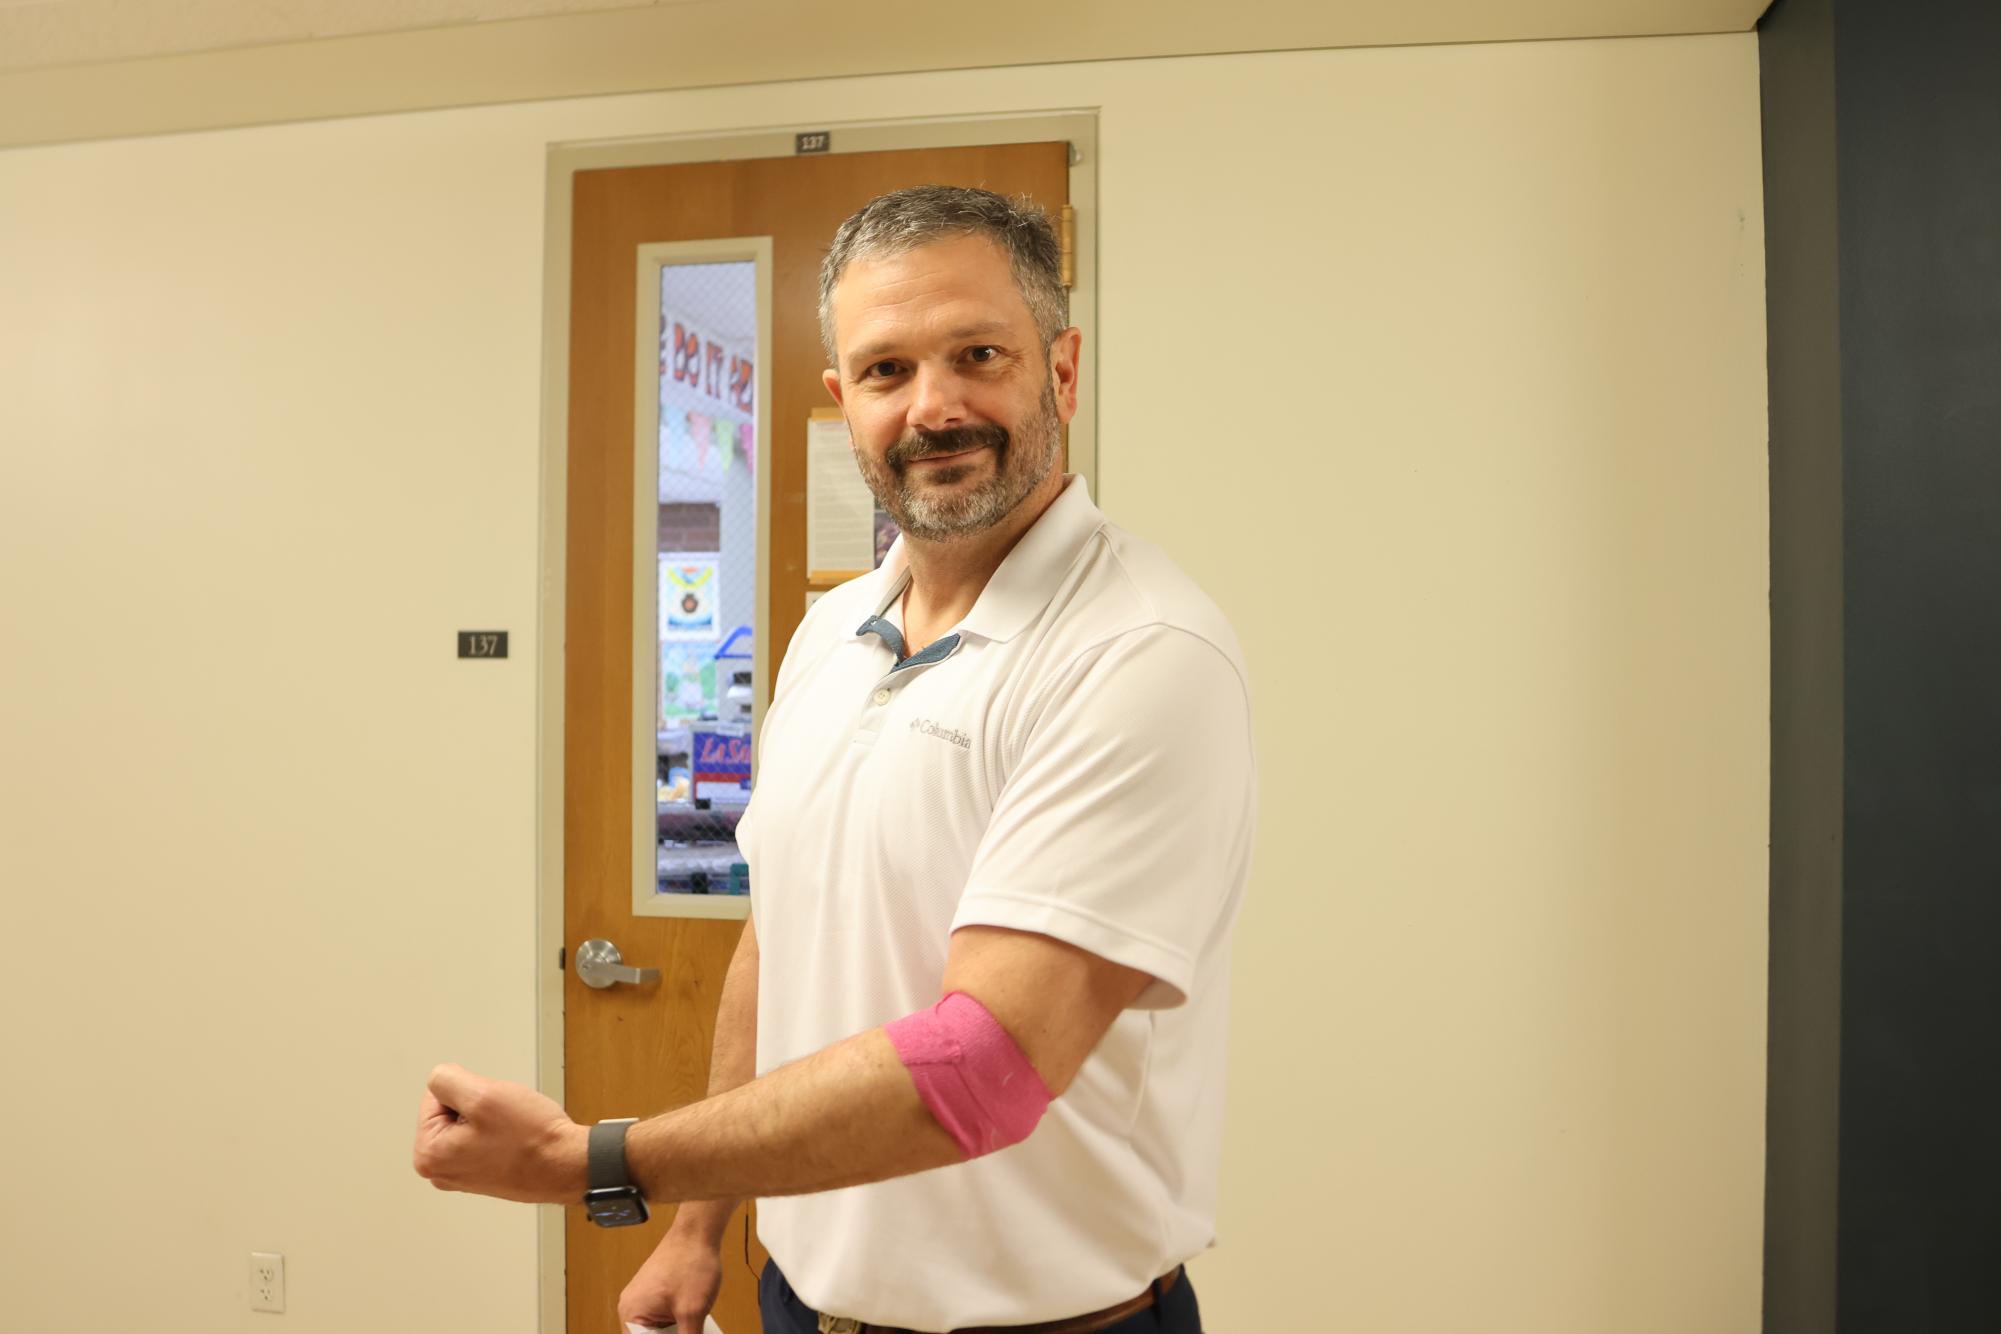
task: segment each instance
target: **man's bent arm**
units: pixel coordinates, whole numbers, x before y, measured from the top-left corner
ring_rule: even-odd
[[[958,1141],[938,1122],[885,1030],[869,1030],[703,1101],[635,1125],[625,1137],[628,1171],[645,1196],[656,1201],[733,1201],[742,1197],[800,1194],[879,1181],[965,1160]],[[1120,1012],[1139,997],[1150,977],[1049,937],[999,928],[965,927],[954,933],[941,990],[977,1000],[1028,1061],[1051,1097],[1060,1096]],[[479,1077],[454,1065],[434,1068],[420,1107],[414,1166],[434,1186],[517,1200],[570,1203],[584,1196],[587,1132],[550,1099],[527,1087]],[[726,1064],[740,1074],[748,1057],[740,1049]]]
[[[710,1099],[750,1082],[755,1078],[755,1049],[757,1020],[759,955],[753,920],[747,919],[726,974],[717,1014],[707,1095]],[[732,1215],[742,1201],[741,1196],[708,1200],[689,1200],[678,1207],[672,1225],[674,1230],[691,1233],[711,1245],[719,1245]]]

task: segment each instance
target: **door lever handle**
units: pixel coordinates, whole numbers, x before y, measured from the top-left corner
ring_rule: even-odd
[[[657,983],[661,976],[659,968],[626,966],[616,945],[606,939],[590,939],[579,945],[576,956],[576,969],[579,979],[586,985],[596,989],[603,989],[619,983],[638,985]]]

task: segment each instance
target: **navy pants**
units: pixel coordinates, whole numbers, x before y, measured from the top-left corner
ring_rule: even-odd
[[[1156,1304],[1105,1328],[1101,1334],[1201,1334],[1200,1310],[1190,1279],[1185,1270],[1171,1290],[1162,1295],[1156,1286]],[[764,1334],[817,1334],[817,1315],[796,1295],[775,1263],[767,1261],[759,1282],[759,1299]]]

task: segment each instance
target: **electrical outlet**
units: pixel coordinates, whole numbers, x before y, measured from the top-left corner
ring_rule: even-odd
[[[280,1253],[254,1252],[250,1254],[250,1306],[252,1310],[282,1313],[285,1309],[284,1256]]]

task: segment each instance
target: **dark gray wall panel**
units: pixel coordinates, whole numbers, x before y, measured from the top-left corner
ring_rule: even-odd
[[[1772,973],[1765,1328],[1787,1334],[1950,1334],[2001,1329],[2001,872],[2001,5],[1992,0],[1780,0],[1760,27],[1765,107],[1772,439],[1773,693]]]
[[[1930,0],[1922,5],[1843,0],[1836,6],[1846,621],[1846,714],[1840,1320],[1843,1334],[2001,1329],[2001,897],[2001,296],[2001,7],[1989,0]]]

